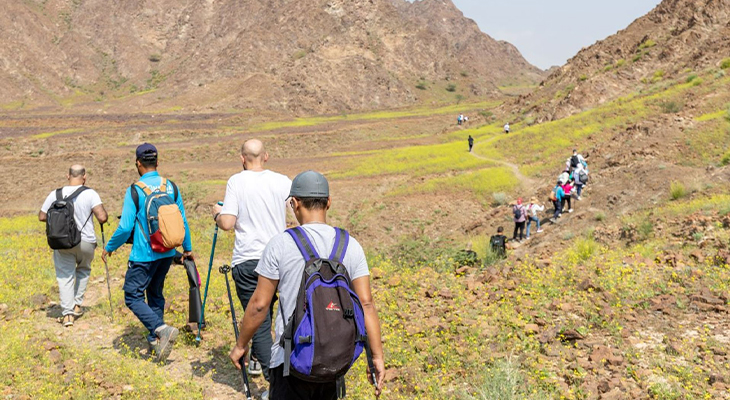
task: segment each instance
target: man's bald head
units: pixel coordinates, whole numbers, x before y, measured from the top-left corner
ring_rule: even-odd
[[[249,170],[258,170],[263,169],[263,165],[268,161],[268,154],[265,149],[263,142],[257,139],[250,139],[245,141],[241,149],[241,157],[244,164],[244,169]]]
[[[245,158],[253,160],[261,158],[265,153],[265,148],[263,142],[257,139],[250,139],[245,141],[241,149],[241,153]]]
[[[72,165],[69,169],[69,178],[80,178],[84,176],[86,174],[85,167],[77,164],[78,165]]]

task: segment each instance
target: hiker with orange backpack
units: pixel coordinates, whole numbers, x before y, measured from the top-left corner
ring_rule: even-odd
[[[102,255],[103,261],[132,237],[133,241],[123,288],[125,295],[125,304],[150,332],[147,337],[150,353],[155,353],[157,362],[164,362],[169,355],[175,340],[179,332],[177,328],[165,324],[164,317],[165,299],[163,295],[164,283],[174,257],[176,247],[183,246],[183,259],[193,259],[191,238],[181,194],[174,183],[160,176],[157,171],[158,163],[157,149],[151,144],[145,143],[136,148],[136,167],[141,179],[127,189],[119,226],[107,244]]]
[[[562,212],[562,202],[565,195],[562,185],[562,181],[558,180],[555,187],[551,191],[549,196],[549,200],[553,203],[555,211],[554,212],[553,218],[551,218],[551,222],[555,223],[560,216]]]

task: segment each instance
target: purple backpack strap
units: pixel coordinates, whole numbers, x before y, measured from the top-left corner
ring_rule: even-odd
[[[349,234],[346,230],[339,228],[335,227],[335,242],[331,253],[329,259],[338,261],[338,262],[342,263],[348,247],[349,241]]]
[[[307,262],[315,258],[320,258],[310,240],[303,229],[300,227],[296,227],[285,230],[292,237],[300,252],[304,258],[305,262]]]

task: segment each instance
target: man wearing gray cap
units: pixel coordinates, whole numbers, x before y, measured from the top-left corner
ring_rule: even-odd
[[[291,181],[287,176],[265,169],[265,164],[269,158],[263,143],[256,139],[249,139],[242,145],[240,159],[244,170],[228,179],[223,206],[213,205],[213,217],[218,227],[224,230],[235,230],[235,240],[232,263],[232,273],[238,297],[245,311],[258,282],[258,274],[254,271],[269,240],[286,229],[286,218],[287,200],[291,186]],[[271,334],[271,317],[272,309],[253,338],[252,355],[254,360],[249,365],[249,373],[253,375],[263,375],[268,380],[272,341]]]
[[[333,400],[337,398],[337,382],[315,383],[309,382],[291,375],[284,377],[284,366],[285,350],[280,344],[286,323],[294,313],[304,270],[305,260],[292,235],[285,232],[273,237],[266,247],[256,269],[259,276],[258,284],[240,323],[240,337],[229,355],[236,368],[241,368],[239,361],[248,351],[248,342],[266,318],[273,296],[278,290],[280,309],[275,322],[275,339],[271,351],[270,400],[301,399]],[[338,230],[327,224],[326,218],[331,202],[328,182],[324,176],[314,171],[307,171],[300,174],[293,180],[290,193],[290,202],[300,226],[317,254],[329,254],[335,245]],[[368,265],[361,245],[353,238],[349,238],[347,249],[341,259],[362,306],[367,337],[372,353],[375,377],[377,381],[376,396],[380,394],[384,375],[384,361],[378,316],[371,293]],[[336,305],[331,309],[339,310]]]

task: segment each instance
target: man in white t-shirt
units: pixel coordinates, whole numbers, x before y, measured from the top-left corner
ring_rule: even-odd
[[[264,165],[268,160],[269,156],[260,140],[250,139],[243,144],[241,151],[241,160],[245,169],[228,180],[223,206],[215,205],[213,210],[216,223],[223,230],[235,229],[235,242],[232,263],[232,275],[235,281],[237,294],[245,311],[258,282],[258,275],[255,270],[265,247],[271,239],[286,229],[287,200],[291,186],[291,180],[284,175],[264,169]],[[268,376],[272,342],[271,333],[272,308],[269,315],[253,338],[253,348],[252,355],[261,367],[252,364],[249,370],[252,374],[263,374],[268,381]]]
[[[53,203],[58,197],[67,198],[83,187],[85,188],[72,200],[74,205],[74,220],[81,233],[81,242],[71,249],[55,250],[53,255],[63,314],[61,321],[65,327],[73,326],[74,320],[83,314],[82,304],[91,270],[91,264],[96,246],[96,239],[92,214],[103,225],[107,220],[107,213],[97,192],[84,186],[87,178],[85,168],[80,165],[72,165],[67,176],[68,185],[58,190],[53,190],[48,196],[44,202],[39,213],[39,220],[45,222],[47,218],[47,213]]]
[[[284,350],[280,344],[285,325],[295,310],[305,264],[304,259],[293,238],[288,233],[281,233],[270,240],[264,251],[256,269],[259,276],[258,284],[239,326],[241,333],[229,356],[236,367],[241,368],[239,361],[248,351],[248,342],[263,322],[268,318],[273,296],[278,290],[281,312],[277,314],[275,325],[276,338],[271,349],[270,400],[308,399],[315,400],[336,400],[336,382],[318,383],[307,382],[292,375],[284,377]],[[329,254],[334,247],[336,230],[327,224],[327,212],[331,204],[328,182],[325,177],[315,171],[307,171],[298,175],[293,181],[290,196],[294,214],[318,254]],[[354,238],[350,237],[342,263],[345,267],[351,280],[353,289],[362,304],[368,341],[371,348],[377,383],[376,396],[380,394],[384,377],[384,360],[379,321],[371,291],[368,266],[363,248]]]

